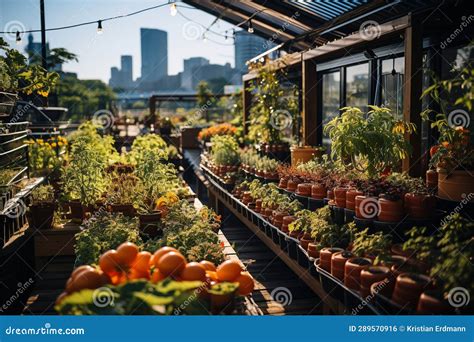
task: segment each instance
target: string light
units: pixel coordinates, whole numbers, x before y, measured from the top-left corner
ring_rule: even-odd
[[[16,44],[19,44],[17,45],[21,44],[22,41],[21,36],[19,31],[16,31]]]
[[[170,11],[170,15],[172,16],[176,16],[177,12],[177,7],[175,2],[173,2],[172,4],[171,2]]]
[[[254,29],[252,24],[252,20],[250,18],[248,21],[248,32],[250,33],[254,33]]]
[[[103,35],[102,21],[100,20],[98,21],[97,34],[101,35],[102,33]]]

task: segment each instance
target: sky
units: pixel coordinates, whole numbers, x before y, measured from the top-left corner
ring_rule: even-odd
[[[177,2],[179,13],[174,17],[170,15],[170,9],[168,5],[129,17],[103,23],[103,35],[97,35],[97,24],[57,31],[46,32],[46,38],[51,48],[62,47],[78,55],[79,62],[69,62],[62,67],[64,71],[76,72],[81,79],[100,79],[107,83],[110,77],[110,68],[114,66],[120,67],[120,55],[133,55],[133,75],[134,79],[140,76],[141,61],[140,50],[140,27],[157,28],[168,32],[168,74],[173,75],[183,70],[183,59],[198,56],[208,58],[211,63],[220,64],[230,63],[234,66],[234,51],[233,40],[211,33],[206,33],[207,41],[202,40],[202,33],[216,18],[184,3]],[[167,0],[45,0],[45,16],[46,28],[64,26],[89,21],[96,21],[103,18],[126,14],[149,7],[167,3]],[[39,0],[0,0],[0,32],[8,31],[40,29],[40,17]],[[14,35],[1,34],[3,38],[14,47],[23,52],[27,41],[26,35],[22,37],[21,45],[16,44]],[[228,23],[220,20],[212,26],[211,31],[225,35],[225,31],[235,27]],[[40,42],[40,33],[34,33],[34,41]],[[188,21],[183,15],[192,20]]]

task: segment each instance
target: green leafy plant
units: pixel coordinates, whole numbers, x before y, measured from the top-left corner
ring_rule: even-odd
[[[111,249],[115,249],[121,244],[125,242],[132,242],[137,244],[141,244],[141,239],[139,235],[138,220],[135,218],[129,218],[120,213],[109,213],[104,210],[98,212],[90,219],[84,222],[84,228],[80,233],[76,234],[75,255],[77,264],[96,264],[101,254]]]
[[[32,191],[30,195],[30,201],[31,205],[38,205],[47,203],[49,204],[54,203],[55,198],[54,195],[54,190],[52,186],[50,185],[41,185],[32,190]]]
[[[305,232],[303,233],[311,232],[311,227],[313,219],[316,214],[312,211],[304,209],[300,211],[295,214],[296,218],[295,220],[288,225],[288,230],[291,232]]]
[[[353,242],[353,246],[352,251],[355,255],[362,257],[371,256],[375,256],[374,264],[378,264],[382,261],[386,261],[390,256],[390,248],[392,243],[392,239],[390,235],[379,232],[372,234],[368,234],[368,228],[367,228],[355,234],[355,238]]]
[[[236,140],[233,136],[225,135],[220,136],[216,136],[212,137],[211,142],[212,144],[211,157],[214,163],[218,165],[238,165],[240,162],[239,147]]]
[[[351,163],[352,167],[362,172],[367,172],[369,177],[374,177],[388,168],[397,168],[401,160],[409,156],[411,149],[410,145],[405,138],[405,134],[410,134],[415,131],[415,125],[398,120],[391,114],[389,109],[375,106],[369,106],[371,110],[366,115],[359,109],[355,107],[346,107],[342,108],[342,115],[334,118],[326,125],[324,129],[331,139],[331,156],[342,161]]]

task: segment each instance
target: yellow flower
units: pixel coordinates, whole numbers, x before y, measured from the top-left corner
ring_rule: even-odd
[[[52,144],[51,142],[51,147],[54,148],[58,145],[54,142]]]

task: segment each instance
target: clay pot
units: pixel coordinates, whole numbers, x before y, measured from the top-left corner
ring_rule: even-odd
[[[327,199],[332,200],[334,200],[334,193],[333,189],[328,189],[326,194],[327,198]]]
[[[331,260],[331,274],[338,279],[342,281],[344,281],[345,264],[347,260],[355,256],[349,251],[343,251],[333,254]]]
[[[282,189],[286,189],[287,188],[288,178],[286,177],[282,177],[279,182],[278,187]]]
[[[314,148],[310,146],[304,146],[300,147],[291,147],[290,152],[291,150],[291,165],[295,167],[299,164],[304,163],[311,160],[312,159],[317,155],[319,151]]]
[[[430,219],[435,211],[436,205],[436,198],[433,196],[421,195],[410,193],[404,195],[405,209],[410,218],[417,220],[421,220]]]
[[[396,279],[394,291],[391,299],[402,307],[417,308],[418,303],[422,292],[426,290],[430,289],[431,283],[431,278],[427,277],[427,276],[415,273],[401,273]]]
[[[325,186],[321,184],[313,184],[311,188],[311,197],[315,199],[324,199],[327,195],[327,190]]]
[[[132,217],[135,216],[135,209],[132,204],[111,204],[110,207],[111,212],[119,212],[123,213],[124,216]]]
[[[438,169],[438,196],[443,199],[459,202],[468,198],[461,196],[467,194],[474,193],[474,178],[472,170],[468,171],[464,170],[459,170],[453,171],[449,173],[443,169]],[[474,199],[470,198],[468,202],[474,202]]]
[[[289,230],[288,229],[289,224],[290,224],[297,218],[294,216],[284,216],[282,222],[282,226],[281,228],[282,232],[287,233],[288,233]]]
[[[420,314],[436,314],[440,315],[445,314],[452,314],[454,311],[453,307],[443,298],[443,294],[441,292],[434,290],[427,290],[421,294],[418,302],[417,311]]]
[[[250,191],[245,191],[243,194],[242,198],[242,202],[246,205],[248,205],[251,201],[252,203],[252,199]]]
[[[360,274],[362,270],[367,268],[372,264],[372,260],[367,258],[358,257],[354,257],[347,260],[345,264],[344,281],[345,286],[351,289],[358,291],[360,290]]]
[[[346,187],[337,187],[335,188],[334,189],[334,200],[337,207],[344,208],[346,207],[346,193],[348,188]]]
[[[255,207],[254,211],[258,213],[260,213],[261,209],[262,201],[262,199],[257,199],[255,202]]]
[[[426,186],[429,188],[436,189],[438,186],[438,173],[434,170],[431,169],[426,171]]]
[[[355,210],[355,197],[359,195],[363,195],[363,192],[353,188],[351,188],[347,190],[346,195],[346,208],[350,210]]]
[[[278,178],[278,173],[276,172],[264,172],[263,177],[265,178],[263,179],[272,180],[277,180]]]
[[[341,248],[331,247],[327,247],[320,250],[320,267],[329,272],[331,272],[331,263],[332,255],[338,252],[342,252],[344,250]]]
[[[302,234],[300,231],[293,231],[289,233],[290,237],[295,238],[293,239],[298,239],[298,241]]]
[[[370,289],[373,283],[379,282],[385,279],[389,279],[390,275],[390,268],[383,266],[371,266],[366,269],[363,269],[360,274],[360,290],[361,294],[365,299],[370,293]]]
[[[363,219],[374,219],[378,214],[378,199],[374,197],[370,197],[359,195],[355,197],[355,207],[356,217]]]
[[[292,192],[296,191],[297,187],[298,184],[300,184],[296,181],[292,179],[289,179],[287,183],[287,188],[286,188],[287,190]]]
[[[313,258],[316,259],[320,257],[320,252],[319,245],[313,242],[310,242],[308,245],[307,252],[308,250],[308,255]]]
[[[309,183],[301,183],[297,185],[297,188],[295,192],[297,195],[309,197],[311,194],[312,185]]]
[[[379,203],[379,207],[378,220],[384,222],[400,222],[404,217],[404,211],[403,204],[402,200],[393,201],[383,198],[379,198],[378,203]]]
[[[304,250],[307,250],[308,248],[309,243],[313,242],[314,240],[311,236],[311,234],[309,233],[305,233],[301,236],[300,237],[300,244]]]
[[[273,224],[278,228],[280,229],[282,226],[283,221],[283,217],[288,216],[288,214],[287,212],[283,212],[277,211],[274,210],[272,216],[273,220]]]
[[[391,247],[391,252],[392,254],[405,257],[406,259],[410,258],[413,254],[413,251],[409,250],[404,250],[403,248],[403,244],[401,243],[397,243],[399,244],[393,244]]]

